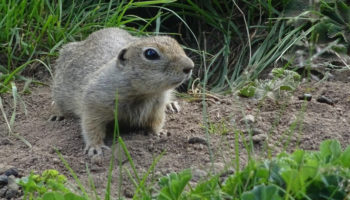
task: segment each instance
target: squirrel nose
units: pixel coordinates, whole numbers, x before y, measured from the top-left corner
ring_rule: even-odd
[[[183,69],[183,73],[187,74],[191,73],[193,68],[194,68],[194,64],[193,62],[190,58],[186,57],[186,65]]]
[[[183,69],[183,72],[186,74],[188,74],[192,71],[193,67],[187,67]]]

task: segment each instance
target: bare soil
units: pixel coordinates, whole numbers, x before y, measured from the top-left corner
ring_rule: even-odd
[[[242,166],[247,162],[247,145],[251,144],[253,155],[258,159],[275,154],[284,150],[290,152],[297,148],[315,150],[324,139],[338,139],[344,147],[350,144],[350,83],[335,81],[334,82],[304,83],[290,97],[277,100],[267,99],[260,101],[233,96],[213,98],[208,97],[206,102],[209,125],[208,134],[204,126],[203,103],[200,98],[180,98],[181,113],[168,114],[165,127],[167,134],[161,137],[157,137],[134,132],[130,133],[122,132],[121,136],[126,144],[140,177],[144,174],[157,156],[164,152],[149,179],[149,184],[155,183],[158,178],[171,172],[177,172],[187,168],[192,168],[194,173],[193,182],[197,182],[209,173],[232,172],[235,158],[235,138],[239,135],[239,159]],[[51,111],[51,103],[50,88],[46,86],[38,86],[31,88],[33,93],[21,96],[26,105],[27,116],[23,108],[17,107],[17,115],[13,131],[24,138],[32,145],[32,149],[15,136],[8,135],[8,130],[2,115],[0,119],[0,163],[4,166],[13,166],[17,168],[22,176],[26,176],[32,171],[39,173],[47,169],[56,169],[68,176],[70,182],[74,183],[72,176],[58,156],[55,149],[59,151],[86,187],[89,188],[87,166],[97,188],[98,193],[103,194],[106,186],[111,153],[106,150],[103,162],[98,163],[90,159],[83,153],[84,145],[78,119],[68,118],[58,122],[48,122]],[[123,170],[122,189],[122,196],[131,197],[135,188],[126,172],[127,169],[133,174],[130,164],[124,155],[116,157],[116,162],[121,161]],[[118,195],[118,185],[121,180],[119,174],[119,165],[116,163],[112,176],[112,195]],[[11,95],[4,95],[3,102],[8,118],[13,110]],[[309,92],[312,96],[311,101],[301,100],[297,97]],[[316,100],[321,95],[331,100],[331,104],[321,103]],[[112,144],[110,135],[107,143]]]

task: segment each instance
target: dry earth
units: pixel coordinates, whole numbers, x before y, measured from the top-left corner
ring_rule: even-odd
[[[303,83],[291,97],[280,100],[265,100],[260,102],[235,96],[222,97],[218,99],[208,98],[209,135],[203,127],[203,106],[201,100],[186,98],[178,100],[182,108],[181,113],[168,114],[165,128],[169,134],[160,138],[139,133],[122,133],[122,138],[125,142],[140,175],[144,174],[151,165],[153,161],[160,153],[165,152],[150,178],[150,184],[159,177],[173,171],[180,171],[187,168],[192,168],[194,173],[193,182],[197,182],[211,172],[217,173],[225,171],[232,173],[232,163],[235,158],[235,132],[241,131],[239,142],[240,159],[242,166],[247,160],[247,150],[243,141],[249,139],[251,132],[254,155],[259,158],[268,154],[273,155],[284,150],[291,151],[298,147],[311,150],[317,149],[321,141],[332,138],[340,141],[344,147],[350,144],[350,84],[345,82],[335,82]],[[8,136],[8,130],[3,117],[0,117],[0,166],[5,167],[15,166],[23,177],[33,171],[39,173],[46,169],[56,169],[68,176],[70,181],[74,182],[72,176],[58,157],[54,148],[59,150],[64,158],[82,181],[88,189],[87,179],[88,175],[86,168],[88,166],[99,193],[103,194],[107,181],[110,153],[106,152],[102,163],[94,163],[83,153],[84,145],[78,119],[67,119],[57,122],[48,122],[51,111],[50,87],[31,87],[32,93],[28,95],[21,95],[28,111],[26,116],[22,107],[17,114],[14,131],[27,140],[33,146],[30,148],[15,136]],[[118,160],[122,161],[123,173],[122,196],[131,197],[134,188],[125,170],[132,171],[130,165],[123,155]],[[119,179],[119,166],[115,165],[113,173],[113,195],[117,195]],[[7,116],[11,115],[13,105],[10,94],[2,97]],[[299,100],[298,96],[306,92],[312,94],[311,101]],[[334,105],[319,102],[315,100],[322,95],[330,99]],[[241,120],[252,117],[248,115],[254,116],[254,120],[247,123]],[[111,138],[106,142],[110,144]]]

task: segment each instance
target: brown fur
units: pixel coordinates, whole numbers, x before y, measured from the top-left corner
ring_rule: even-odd
[[[117,28],[107,28],[92,33],[86,40],[79,42],[74,42],[64,45],[60,52],[60,56],[57,60],[53,84],[53,98],[58,116],[75,115],[81,118],[82,132],[89,155],[101,154],[104,146],[105,130],[106,123],[114,119],[113,113],[116,91],[118,95],[118,119],[132,126],[137,126],[149,129],[158,134],[163,127],[165,115],[165,107],[168,103],[173,89],[190,77],[191,73],[185,73],[184,69],[192,69],[194,65],[191,59],[187,57],[180,45],[172,38],[165,36],[143,37],[134,37],[125,31]],[[149,60],[143,54],[146,48],[153,48],[159,53],[160,58],[156,60]]]

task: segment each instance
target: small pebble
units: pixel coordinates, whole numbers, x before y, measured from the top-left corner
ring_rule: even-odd
[[[18,170],[17,169],[13,167],[14,168],[11,168],[5,171],[4,174],[7,176],[11,176],[12,175],[16,177],[18,177]]]
[[[204,148],[203,144],[196,144],[198,145],[194,145],[193,148],[195,150],[199,150],[200,151],[204,149]]]
[[[7,187],[8,187],[7,191],[5,195],[5,198],[9,199],[16,198],[14,197],[18,196],[19,192],[19,186],[16,184],[15,177],[12,175],[8,177],[8,183]]]
[[[103,162],[103,157],[100,155],[95,155],[90,158],[92,165],[93,166],[98,168],[98,169],[102,166]],[[91,170],[93,170],[92,168]]]
[[[250,125],[254,123],[255,123],[255,117],[252,115],[248,115],[244,116],[240,121],[242,125],[243,123],[243,125],[246,124]]]
[[[299,100],[302,100],[311,101],[312,97],[312,95],[307,93],[306,93],[303,95],[298,97]]]
[[[192,180],[195,182],[197,182],[203,178],[207,176],[207,172],[203,170],[197,168],[193,170],[192,171],[193,176]]]
[[[215,162],[217,163],[213,163],[213,170],[215,174],[219,174],[223,172],[225,169],[225,164],[220,162]]]
[[[267,139],[267,135],[265,134],[258,134],[260,135],[256,135],[252,136],[252,138],[253,142],[258,143],[266,140]]]
[[[4,175],[0,175],[0,187],[4,187],[3,186],[8,184],[8,176]]]
[[[208,144],[206,140],[205,139],[200,137],[195,136],[188,139],[188,141],[189,144],[197,144],[197,143],[206,145]]]
[[[8,185],[7,185],[9,190],[12,189],[10,190],[14,190],[18,191],[19,190],[19,186],[17,185],[15,176],[12,175],[8,177]]]
[[[317,98],[317,102],[324,103],[331,105],[335,105],[334,104],[333,100],[329,98],[324,96],[321,96]]]
[[[52,160],[54,164],[60,164],[62,162],[57,158],[53,158]]]
[[[153,143],[151,143],[147,146],[147,150],[150,152],[154,152],[155,149]]]
[[[220,177],[224,178],[229,176],[233,174],[234,174],[235,170],[232,168],[229,169],[223,172],[220,176]]]
[[[98,165],[93,163],[90,167],[90,171],[96,173],[101,173],[106,171],[106,169]]]
[[[247,135],[251,133],[253,135],[258,135],[263,134],[263,131],[262,130],[257,128],[252,128],[254,129],[244,130],[243,133]]]
[[[8,189],[6,192],[5,197],[7,199],[12,199],[19,195],[19,191],[17,190]]]
[[[129,188],[125,188],[123,194],[124,192],[125,197],[128,198],[133,198],[134,194],[133,195],[133,190]]]
[[[160,171],[156,171],[154,174],[154,177],[157,179],[161,178],[163,176],[161,172]]]
[[[0,198],[4,198],[6,194],[7,188],[8,190],[7,186],[5,186],[1,188],[0,191]]]

